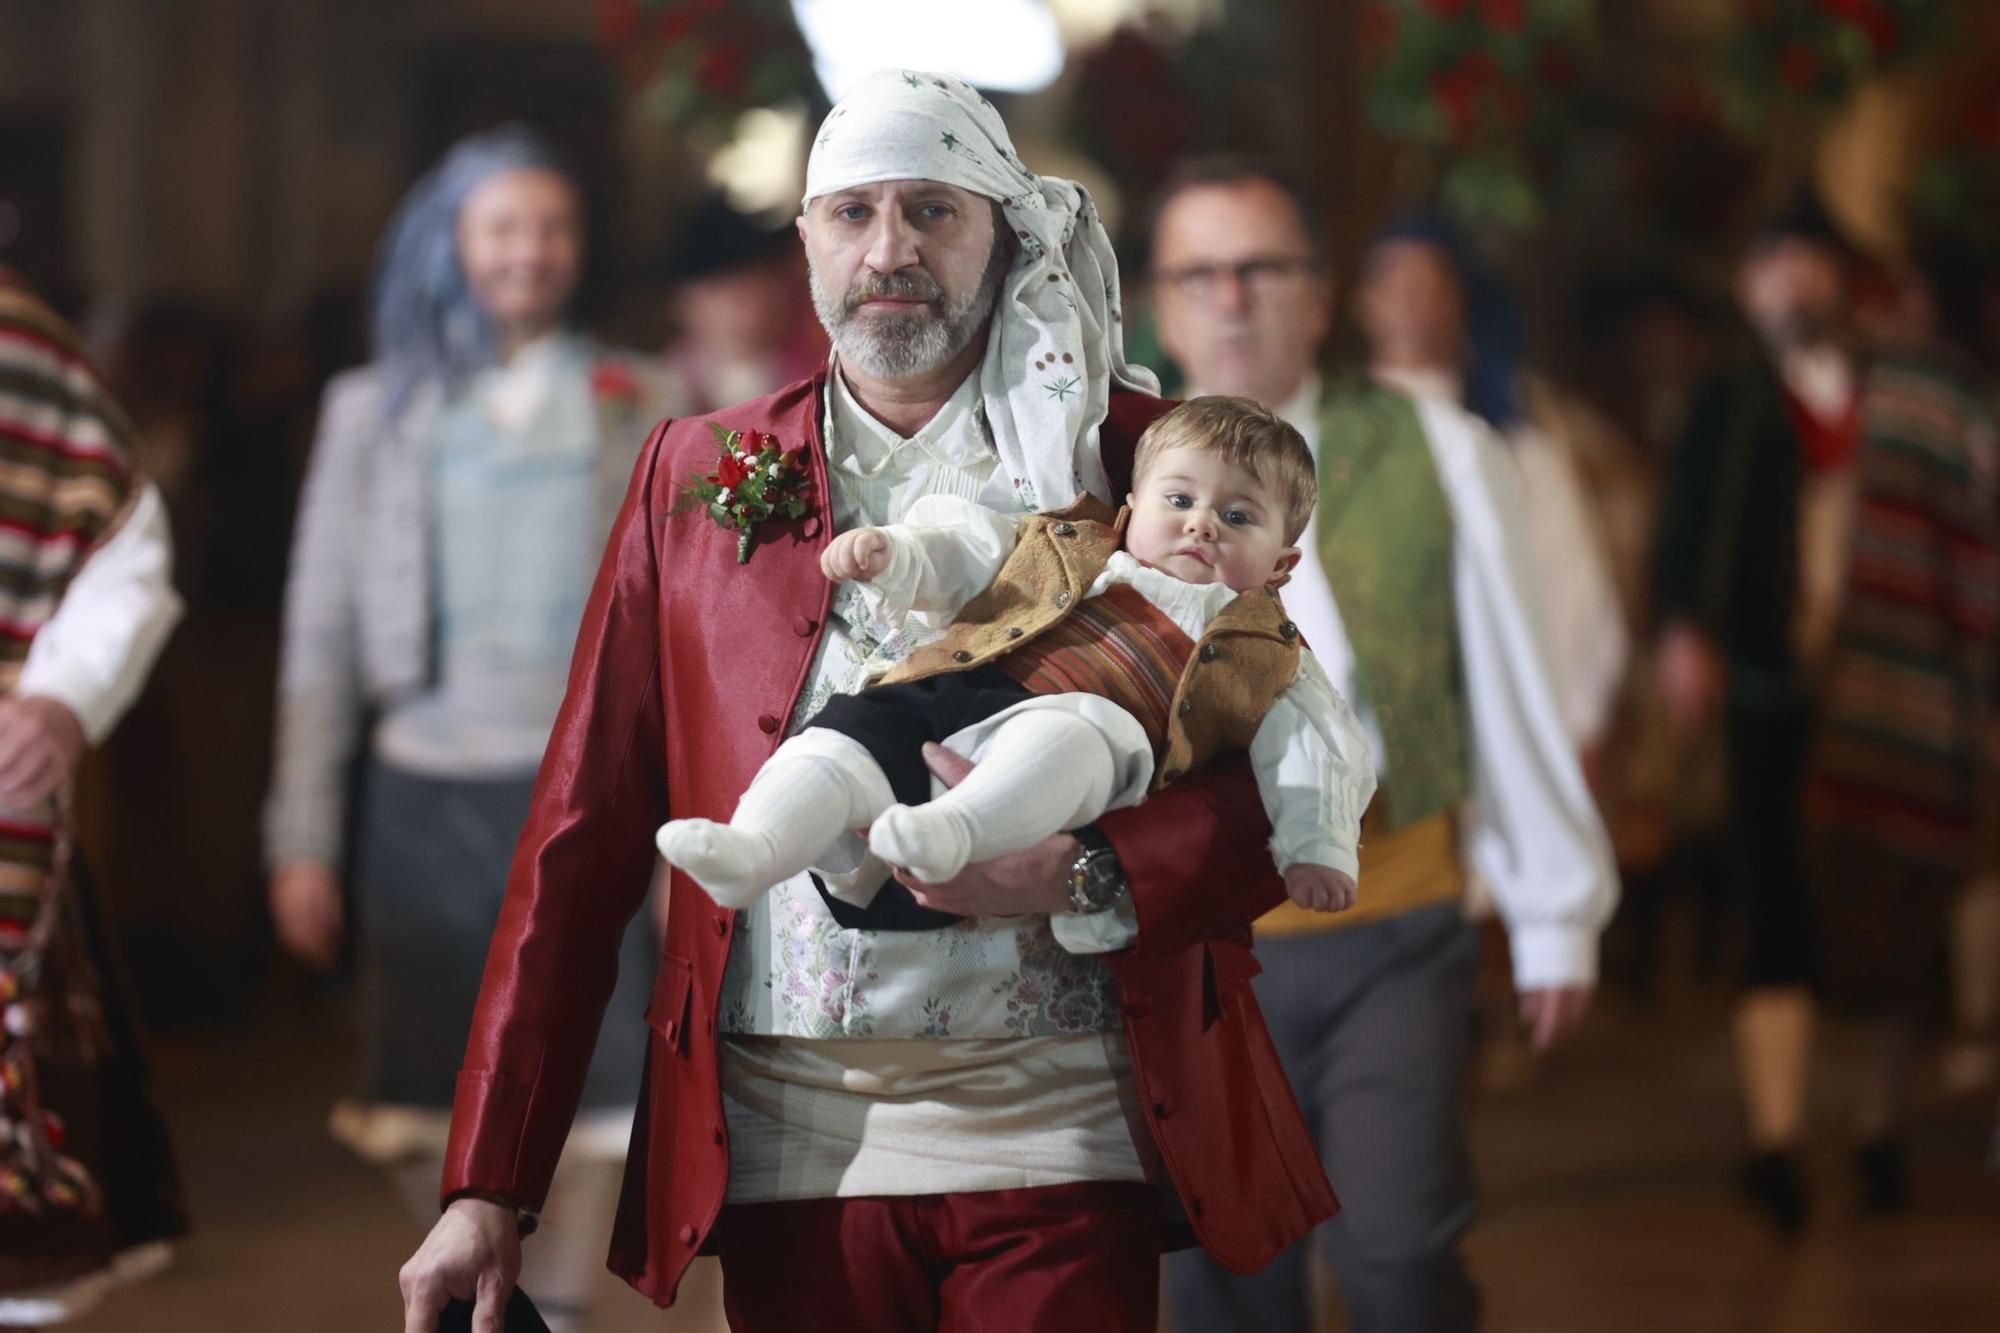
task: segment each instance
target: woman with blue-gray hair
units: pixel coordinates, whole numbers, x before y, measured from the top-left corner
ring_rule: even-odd
[[[389,1166],[423,1219],[433,1216],[450,1107],[481,972],[537,768],[564,691],[568,662],[603,544],[645,435],[669,404],[657,371],[593,345],[569,321],[583,261],[584,209],[579,186],[538,134],[512,125],[462,140],[407,195],[382,244],[373,297],[371,363],[330,383],[302,500],[287,593],[275,768],[266,826],[273,922],[284,948],[314,967],[332,967],[351,933],[362,984],[365,1069],[360,1099],[335,1110],[334,1132],[365,1156]],[[629,932],[616,959],[618,982],[566,1160],[575,1206],[564,1209],[562,1177],[551,1197],[551,1234],[528,1281],[556,1327],[580,1317],[580,1298],[597,1266],[638,1083],[653,948],[643,925]],[[357,929],[348,931],[343,881],[352,883]]]

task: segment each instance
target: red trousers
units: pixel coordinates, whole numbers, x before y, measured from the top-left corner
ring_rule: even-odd
[[[989,1192],[829,1199],[728,1206],[721,1214],[713,1237],[724,1275],[726,1316],[733,1333],[934,1333],[1025,1333],[1042,1330],[1155,1333],[1161,1228],[1158,1191],[1143,1183],[1080,1183]]]

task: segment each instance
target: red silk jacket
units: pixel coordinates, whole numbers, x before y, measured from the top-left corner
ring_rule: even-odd
[[[441,1197],[477,1192],[539,1207],[579,1100],[583,1076],[614,978],[620,932],[644,903],[654,862],[653,832],[667,817],[726,819],[754,773],[781,740],[814,658],[833,590],[818,568],[829,533],[821,374],[710,418],[660,423],[644,449],[596,579],[491,948],[457,1092]],[[1247,761],[1238,757],[1100,821],[1127,871],[1141,932],[1135,945],[1112,957],[1134,1076],[1161,1158],[1197,1239],[1223,1264],[1245,1273],[1259,1268],[1338,1208],[1251,991],[1250,922],[1284,896],[1265,846],[1270,831]],[[650,1045],[609,1266],[663,1305],[716,1222],[729,1178],[729,1145],[721,1107],[716,1010],[737,917],[675,873],[663,956],[649,1007]],[[737,564],[735,537],[697,511],[669,517],[681,478],[713,466],[711,420],[809,447],[814,508],[804,518],[764,525],[747,565]],[[1116,492],[1126,491],[1138,433],[1168,405],[1140,394],[1114,393],[1102,435],[1104,464]]]

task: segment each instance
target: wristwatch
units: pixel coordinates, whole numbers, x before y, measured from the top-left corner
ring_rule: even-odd
[[[1071,831],[1082,849],[1070,868],[1068,879],[1070,910],[1078,914],[1099,912],[1111,908],[1128,896],[1129,888],[1122,865],[1110,841],[1092,824]]]

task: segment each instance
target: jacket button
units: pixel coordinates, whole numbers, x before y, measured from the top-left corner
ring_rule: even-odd
[[[1071,602],[1071,594],[1066,590],[1057,593],[1053,603],[1058,607],[1065,607]]]
[[[1204,1214],[1204,1202],[1199,1196],[1188,1199],[1188,1209],[1192,1217],[1199,1218]]]
[[[813,619],[803,616],[794,617],[792,626],[796,634],[802,637],[810,636],[816,628],[816,623]]]
[[[780,720],[776,715],[766,713],[757,719],[757,724],[761,731],[767,734],[774,734],[779,730]]]
[[[680,1241],[687,1245],[694,1245],[696,1238],[696,1229],[690,1224],[683,1224],[679,1229],[678,1234]]]
[[[1055,536],[1067,538],[1076,536],[1077,529],[1071,524],[1067,522],[1055,524],[1052,530]]]
[[[1169,784],[1179,781],[1185,774],[1185,770],[1176,768],[1168,770],[1163,776],[1163,782]]]
[[[1006,637],[1011,640],[1020,639],[1023,635],[1025,631],[1021,628],[1016,626],[1008,628]]]
[[[1279,627],[1279,632],[1282,637],[1289,640],[1297,637],[1299,631],[1294,623],[1288,620],[1281,623]]]
[[[953,652],[952,657],[954,661],[962,664],[971,662],[973,659],[973,655],[970,651],[961,649]]]
[[[1195,706],[1194,701],[1190,698],[1184,698],[1178,706],[1178,714],[1184,718],[1193,712]]]
[[[1219,649],[1213,642],[1202,644],[1199,650],[1199,659],[1205,663],[1214,661],[1219,655]]]
[[[804,518],[801,530],[803,536],[808,540],[816,538],[821,530],[821,525],[819,517],[815,515]]]
[[[1164,1120],[1170,1117],[1176,1108],[1176,1104],[1171,1097],[1157,1100],[1153,1103],[1153,1110],[1156,1118]]]

